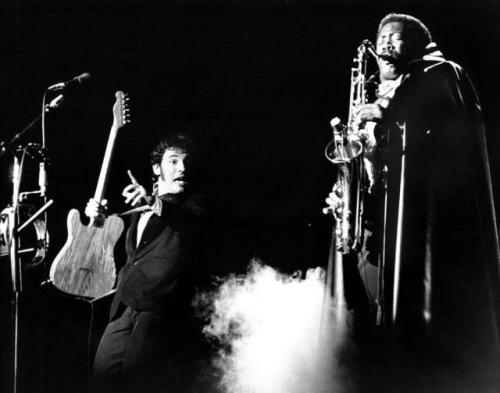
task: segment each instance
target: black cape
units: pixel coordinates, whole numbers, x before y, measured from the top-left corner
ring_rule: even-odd
[[[386,231],[385,298],[385,318],[389,325],[408,342],[417,347],[425,340],[462,359],[478,360],[490,352],[498,351],[499,275],[499,259],[498,239],[484,129],[480,105],[472,84],[463,69],[455,63],[438,57],[413,62],[386,110],[386,127],[389,131],[385,158],[388,169],[388,202]]]

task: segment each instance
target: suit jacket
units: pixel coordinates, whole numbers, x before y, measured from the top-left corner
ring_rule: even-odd
[[[202,200],[198,195],[183,195],[166,195],[161,197],[162,207],[160,216],[153,214],[149,220],[142,235],[140,244],[136,247],[137,229],[140,213],[133,214],[127,233],[125,243],[127,258],[126,264],[121,270],[118,276],[117,290],[111,306],[110,319],[112,320],[118,317],[127,305],[136,310],[151,311],[161,314],[176,312],[183,312],[188,310],[194,289],[194,276],[197,258],[201,245],[202,227],[205,220],[205,211]]]

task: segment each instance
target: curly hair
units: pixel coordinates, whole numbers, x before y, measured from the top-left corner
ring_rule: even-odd
[[[417,51],[418,54],[423,54],[427,45],[432,42],[432,37],[428,28],[418,19],[410,15],[397,13],[391,13],[382,18],[379,24],[377,35],[378,36],[382,28],[387,24],[393,22],[399,22],[404,26],[404,30],[412,44],[413,48]]]
[[[151,165],[160,165],[162,161],[163,156],[166,150],[171,149],[175,149],[192,154],[194,149],[193,144],[192,138],[185,134],[181,133],[174,133],[162,138],[153,150],[150,155],[150,161]]]

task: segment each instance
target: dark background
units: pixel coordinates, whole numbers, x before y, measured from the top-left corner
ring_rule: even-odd
[[[111,123],[115,90],[128,91],[132,102],[132,125],[120,131],[107,194],[111,210],[122,211],[121,190],[129,181],[125,171],[130,168],[142,184],[150,186],[149,152],[162,135],[175,129],[194,133],[204,150],[201,185],[211,202],[212,223],[205,260],[206,271],[212,275],[244,271],[251,257],[260,256],[265,262],[286,272],[326,264],[331,220],[321,214],[324,198],[334,182],[334,169],[322,153],[331,136],[329,122],[333,116],[347,117],[350,68],[356,47],[367,37],[373,41],[379,19],[391,11],[410,13],[425,22],[446,56],[464,66],[475,85],[484,109],[496,195],[500,195],[497,121],[500,51],[500,6],[493,2],[454,2],[268,1],[71,1],[46,1],[3,1],[0,5],[0,98],[0,140],[8,140],[40,113],[42,95],[46,87],[88,71],[93,76],[89,84],[67,96],[63,107],[47,117],[47,144],[50,150],[49,195],[56,201],[49,211],[50,250],[44,264],[25,272],[21,334],[21,373],[25,391],[69,391],[70,382],[83,385],[89,308],[88,304],[47,294],[38,287],[47,278],[50,263],[66,239],[66,214],[71,207],[82,211],[87,200],[93,195]],[[10,293],[8,258],[1,257],[2,332],[7,330]],[[0,201],[2,209],[9,203],[11,156],[0,157]],[[34,189],[37,175],[36,164],[27,161],[22,190]],[[11,344],[8,333],[2,335],[3,363],[7,364]],[[23,142],[40,142],[39,125],[26,134]]]

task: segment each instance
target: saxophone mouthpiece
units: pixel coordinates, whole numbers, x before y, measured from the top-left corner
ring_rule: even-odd
[[[363,40],[362,44],[368,47],[373,47],[373,45],[369,39],[364,39],[366,40]]]
[[[364,46],[367,51],[376,59],[377,59],[381,58],[380,54],[377,53],[375,49],[375,47],[371,41],[367,39],[366,39],[364,40],[363,40],[361,45],[362,47]]]

